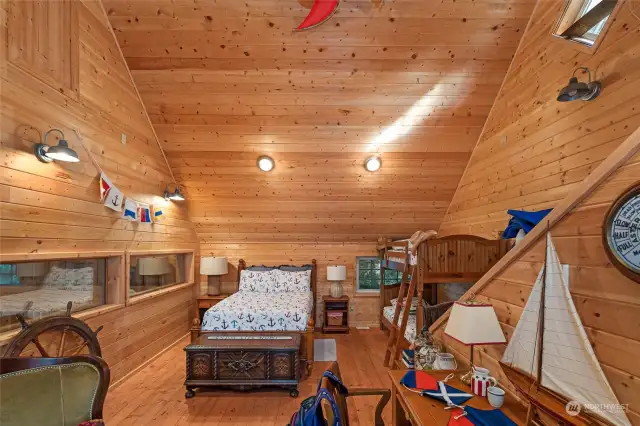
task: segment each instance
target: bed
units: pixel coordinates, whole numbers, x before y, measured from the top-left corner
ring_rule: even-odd
[[[378,241],[378,248],[380,255],[382,269],[405,271],[410,266],[415,266],[416,288],[412,298],[412,305],[418,302],[408,317],[407,326],[403,333],[405,341],[404,346],[410,345],[415,339],[416,335],[424,326],[426,310],[440,311],[439,306],[450,301],[442,298],[443,286],[452,284],[463,287],[468,287],[478,280],[485,273],[507,252],[508,244],[505,240],[488,240],[480,237],[465,235],[455,235],[439,238],[420,238],[420,231],[410,239],[394,240],[383,238]],[[395,312],[395,305],[391,303],[399,295],[400,283],[384,283],[384,274],[380,274],[382,278],[379,304],[381,329],[390,329]],[[398,321],[399,326],[403,314],[399,314]],[[426,283],[427,291],[423,290]]]
[[[264,332],[281,333],[301,333],[301,357],[310,373],[313,360],[313,333],[315,322],[316,290],[316,262],[314,258],[311,264],[299,266],[284,265],[278,266],[246,266],[245,260],[240,260],[238,266],[238,282],[237,291],[208,310],[203,316],[202,323],[196,317],[191,334],[193,342],[201,334],[224,332],[228,333],[241,332],[260,333]]]

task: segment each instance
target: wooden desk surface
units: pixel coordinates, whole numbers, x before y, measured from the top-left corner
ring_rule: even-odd
[[[405,411],[408,417],[410,417],[414,426],[447,426],[452,412],[444,409],[446,405],[444,403],[408,390],[399,382],[408,370],[389,370],[389,374],[392,384],[392,390],[394,394],[394,399],[397,398]],[[518,425],[523,425],[526,417],[525,408],[516,403],[507,400],[501,410]],[[485,398],[474,396],[465,405],[480,409],[488,410],[493,409]],[[469,386],[462,384],[459,379],[459,373],[456,373],[456,377],[446,382],[451,386],[469,393],[471,393]],[[438,380],[444,379],[452,371],[432,371],[428,373]],[[393,426],[398,426],[395,422]],[[391,402],[395,404],[396,400]]]

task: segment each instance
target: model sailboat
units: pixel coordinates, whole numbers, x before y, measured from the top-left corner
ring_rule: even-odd
[[[623,409],[616,409],[619,403],[602,370],[590,344],[569,292],[568,279],[565,275],[549,233],[547,233],[545,263],[537,278],[529,298],[500,364],[509,379],[531,404],[564,424],[577,426],[598,424],[631,425]],[[567,403],[571,401],[578,402],[584,408],[577,413],[568,414]],[[604,405],[608,403],[607,410],[590,411],[585,408]]]

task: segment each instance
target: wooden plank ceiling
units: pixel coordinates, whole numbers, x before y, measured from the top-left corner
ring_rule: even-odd
[[[372,241],[380,235],[407,235],[420,228],[438,228],[457,186],[533,8],[534,0],[393,0],[344,0],[334,18],[316,29],[297,33],[292,31],[307,15],[310,5],[306,0],[104,0],[109,17],[143,100],[176,176],[186,189],[191,214],[202,242],[266,241]],[[260,154],[272,155],[278,165],[270,174],[257,170],[256,159]],[[371,174],[362,167],[366,157],[375,152],[382,154],[383,168]]]

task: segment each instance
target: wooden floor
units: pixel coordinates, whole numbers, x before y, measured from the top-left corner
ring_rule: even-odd
[[[293,399],[284,391],[266,391],[243,393],[214,391],[197,393],[195,398],[188,400],[184,398],[185,358],[183,347],[189,342],[185,339],[142,370],[108,393],[104,414],[107,426],[126,426],[222,425],[244,426],[248,425],[283,426],[287,424],[292,413],[303,399],[315,393],[319,377],[329,363],[315,362],[312,377],[300,383],[300,397]],[[337,345],[337,354],[345,384],[352,387],[389,387],[387,370],[383,365],[384,350],[386,342],[386,335],[381,330],[353,330],[347,335],[334,334],[328,335],[317,334],[316,338],[335,338]],[[352,425],[372,426],[377,397],[357,397],[349,400],[350,421]],[[390,403],[384,411],[385,424],[392,424]]]

